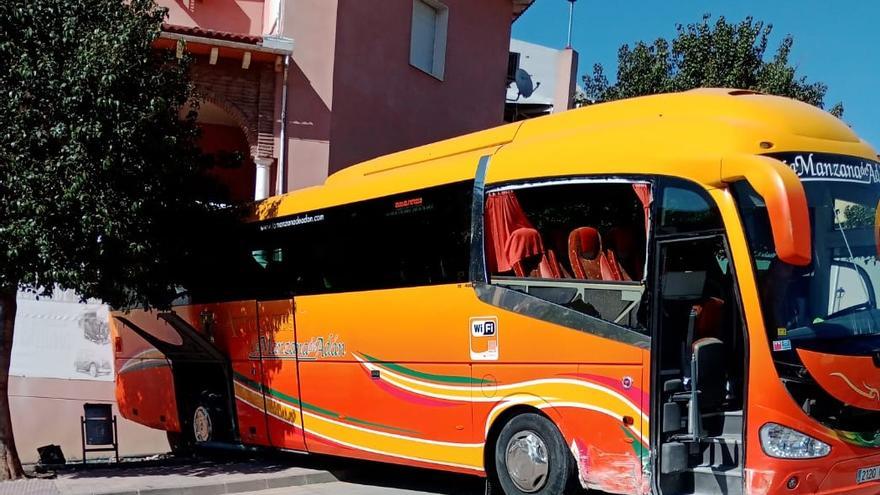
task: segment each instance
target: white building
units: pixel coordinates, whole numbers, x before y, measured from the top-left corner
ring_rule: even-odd
[[[570,48],[559,50],[511,38],[510,51],[511,64],[505,108],[505,120],[511,122],[567,110],[573,108],[577,85],[578,53]]]

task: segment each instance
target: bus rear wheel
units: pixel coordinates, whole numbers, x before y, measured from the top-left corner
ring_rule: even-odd
[[[194,451],[194,446],[190,435],[186,433],[182,432],[167,431],[166,434],[170,450],[173,455],[180,457],[189,457],[193,455]]]
[[[192,421],[193,437],[196,443],[203,443],[212,441],[214,436],[214,422],[211,415],[210,409],[204,405],[199,405],[194,409]]]
[[[513,417],[502,429],[495,443],[495,471],[499,484],[506,495],[555,495],[566,493],[571,484],[573,469],[572,459],[561,433],[551,421],[542,415],[533,413],[525,413]]]

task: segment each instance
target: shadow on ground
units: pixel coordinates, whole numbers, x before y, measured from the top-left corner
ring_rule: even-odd
[[[346,461],[347,466],[335,475],[342,481],[357,484],[389,488],[419,491],[441,495],[483,495],[485,491],[485,480],[477,477],[415,468],[357,461]]]
[[[218,452],[209,451],[192,458],[169,457],[161,460],[104,465],[70,465],[55,471],[66,478],[83,481],[89,480],[137,478],[151,476],[181,476],[196,478],[221,477],[225,475],[273,475],[292,468],[301,468],[328,471],[341,481],[357,484],[425,492],[440,495],[484,495],[485,481],[478,477],[400,466],[316,455],[308,455],[269,451],[256,453]]]
[[[240,459],[236,460],[224,459],[201,458],[197,459],[158,461],[154,463],[143,463],[138,466],[128,466],[124,463],[83,468],[79,467],[60,469],[56,472],[71,479],[143,477],[148,476],[170,476],[207,477],[228,474],[271,474],[292,467],[308,467],[292,463],[268,462],[257,459]]]

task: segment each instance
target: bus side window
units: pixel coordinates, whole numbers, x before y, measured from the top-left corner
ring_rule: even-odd
[[[723,229],[720,213],[712,200],[706,196],[705,192],[696,189],[682,181],[668,180],[663,192],[662,204],[660,210],[657,235],[661,236],[689,232],[699,232],[718,229]]]
[[[650,184],[637,182],[598,181],[594,182],[559,182],[519,188],[498,189],[487,194],[485,212],[486,263],[491,283],[521,292],[618,325],[638,329],[644,329],[644,315],[640,308],[645,291],[643,282],[646,263],[649,212],[652,194]]]
[[[472,183],[459,182],[276,218],[262,223],[252,231],[250,238],[253,265],[261,269],[258,295],[265,298],[286,298],[293,294],[304,295],[413,287],[466,282],[468,274]]]

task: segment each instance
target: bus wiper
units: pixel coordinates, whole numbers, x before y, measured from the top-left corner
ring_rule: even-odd
[[[834,208],[835,224],[839,231],[843,240],[849,257],[848,261],[853,267],[857,266],[855,262],[855,257],[853,253],[847,236],[843,227],[843,222],[840,217],[841,213],[839,208]],[[862,276],[858,277],[867,300],[871,301],[869,290],[866,282]],[[834,290],[835,292],[841,289],[840,282],[840,270],[838,270]],[[859,328],[857,333],[863,333],[861,332],[866,329]],[[855,325],[859,325],[857,321]]]

